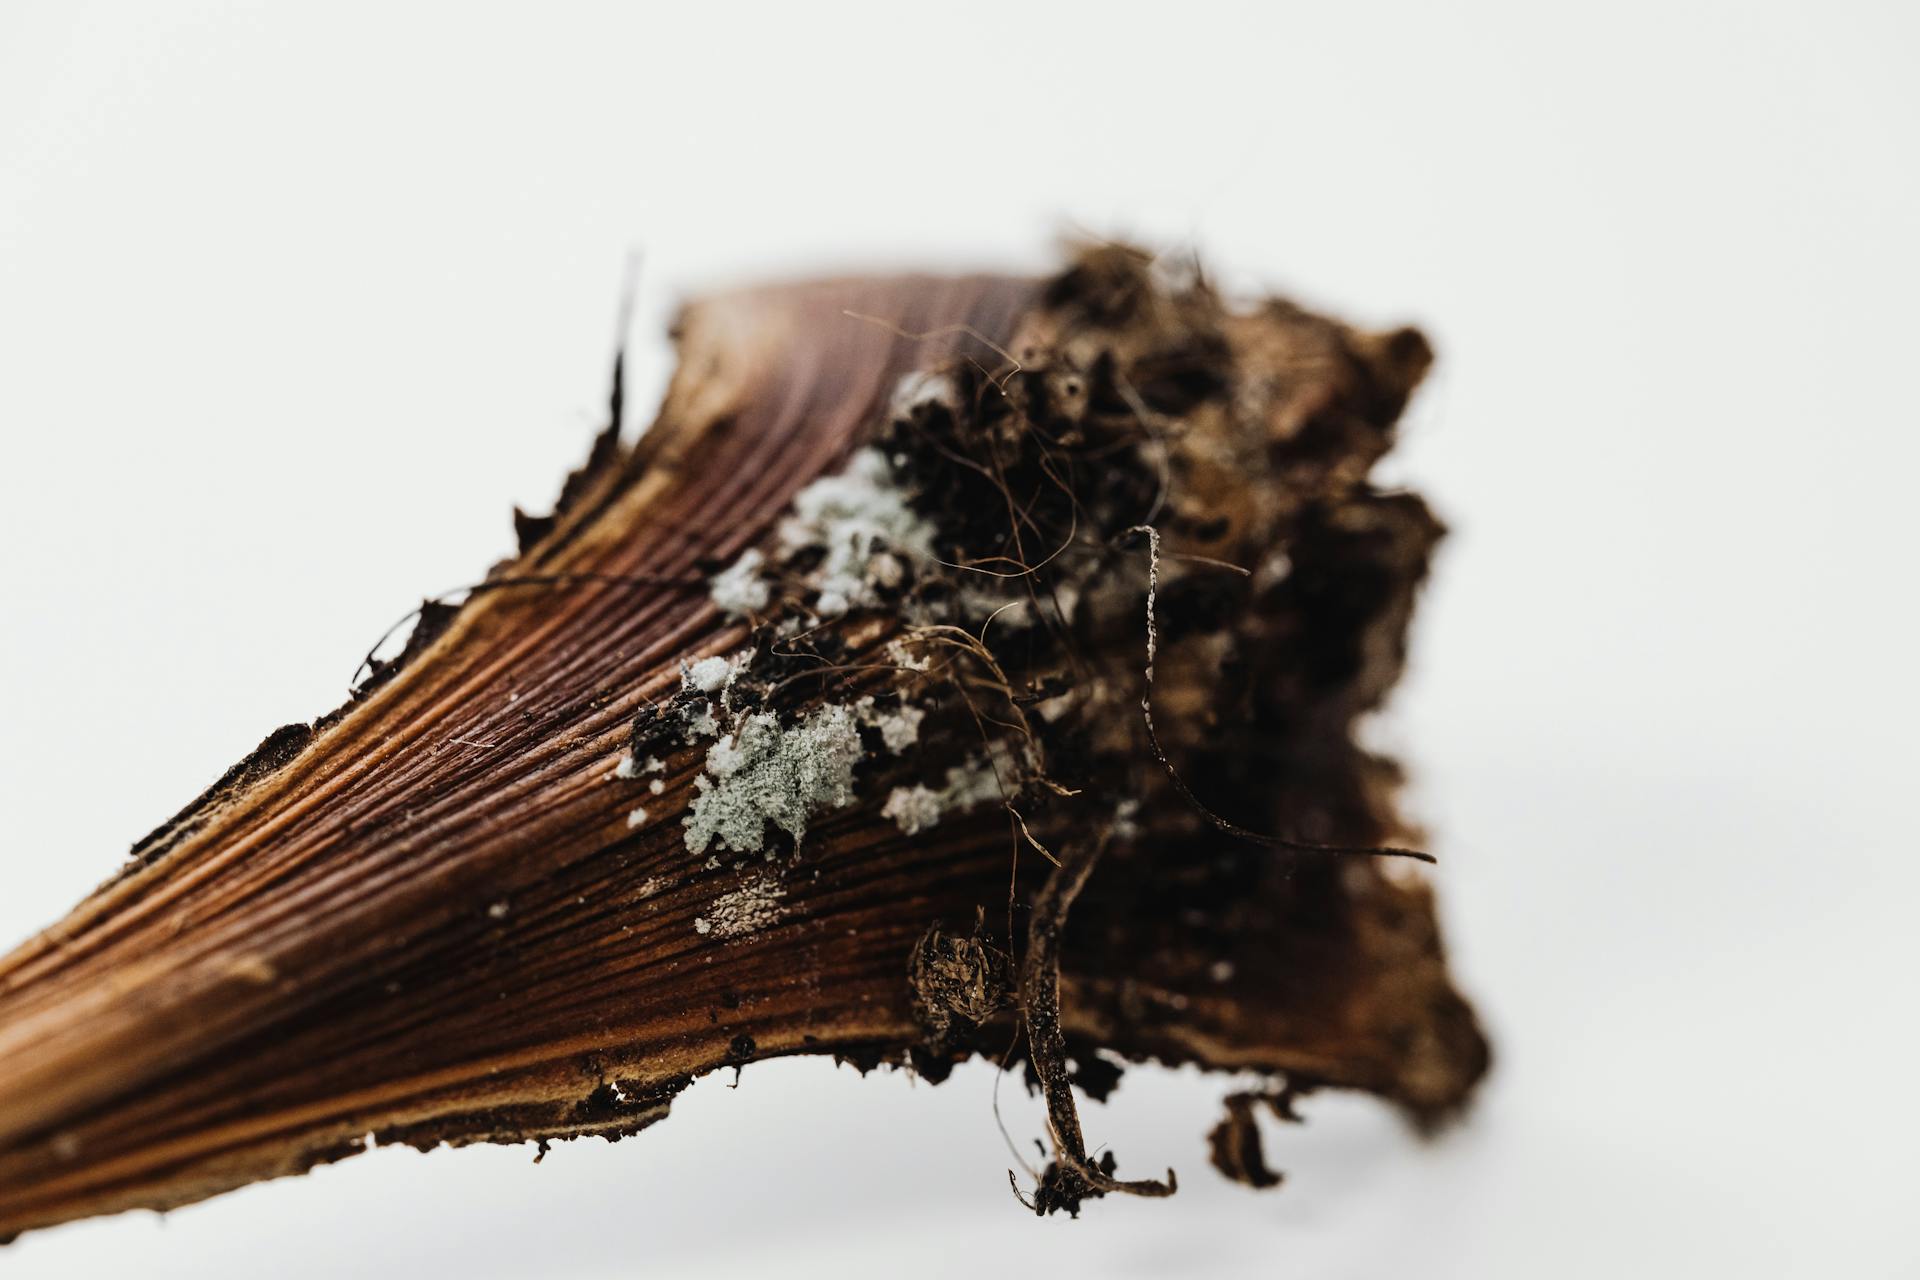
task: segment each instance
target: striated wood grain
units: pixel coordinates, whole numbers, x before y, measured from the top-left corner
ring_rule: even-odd
[[[1379,860],[1276,849],[1233,838],[1180,801],[1140,733],[1147,557],[1124,528],[1154,521],[1164,534],[1154,715],[1169,758],[1205,804],[1246,827],[1312,840],[1369,844],[1406,835],[1390,805],[1397,770],[1352,746],[1353,719],[1378,703],[1399,670],[1409,609],[1440,527],[1414,497],[1374,492],[1364,478],[1427,359],[1418,335],[1365,335],[1278,304],[1232,313],[1199,284],[1165,285],[1137,255],[1103,249],[1051,281],[988,277],[852,280],[753,290],[696,303],[679,322],[680,366],[656,422],[631,446],[609,428],[549,519],[521,518],[523,553],[457,609],[428,608],[406,652],[331,716],[287,729],[139,847],[119,876],[0,963],[0,1236],[89,1214],[176,1205],[360,1151],[367,1135],[420,1145],[630,1133],[664,1116],[674,1093],[706,1070],[802,1051],[911,1064],[935,1079],[970,1052],[1002,1052],[1022,1014],[1012,989],[983,977],[981,1003],[953,1020],[914,958],[936,924],[1009,954],[1050,868],[1041,852],[1103,835],[1112,844],[1065,926],[1059,1011],[1069,1053],[1090,1088],[1096,1053],[1271,1072],[1306,1084],[1366,1088],[1431,1121],[1459,1107],[1486,1066],[1485,1043],[1446,974],[1426,881]],[[767,852],[690,850],[685,824],[715,740],[670,725],[690,661],[753,651],[739,690],[790,727],[811,709],[873,696],[925,712],[921,739],[899,755],[865,740],[851,803],[816,813],[798,845],[770,829]],[[773,549],[796,496],[885,432],[897,477],[938,536],[939,555],[841,615],[806,585],[806,554],[774,566],[769,605],[742,618],[716,608],[708,582],[749,548]],[[931,782],[991,740],[1017,744],[1018,787],[910,835],[886,808],[895,789]],[[898,406],[902,378],[918,369],[946,376],[952,404]],[[659,773],[621,778],[621,761],[658,750]],[[936,654],[925,674],[900,661],[902,641]],[[974,608],[961,597],[978,585],[1008,596]],[[1011,601],[1026,622],[988,621]],[[985,658],[936,631],[973,636]]]

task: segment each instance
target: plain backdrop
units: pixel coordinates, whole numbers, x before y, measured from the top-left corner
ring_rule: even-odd
[[[985,1067],[938,1087],[795,1060],[696,1085],[666,1123],[628,1142],[432,1153],[390,1149],[167,1215],[137,1214],[32,1234],[0,1253],[0,1274],[24,1277],[821,1275],[1750,1276],[1920,1276],[1912,1206],[1916,1105],[1913,596],[1920,9],[1899,3],[936,6],[8,4],[0,32],[0,946],[47,924],[116,867],[126,848],[276,726],[335,706],[371,638],[420,596],[468,581],[511,547],[510,505],[543,508],[600,421],[624,259],[643,254],[635,353],[644,409],[670,367],[661,328],[677,299],[733,280],[862,266],[1047,266],[1060,236],[1086,232],[1202,252],[1232,290],[1280,289],[1363,322],[1425,325],[1442,356],[1388,472],[1428,494],[1454,528],[1418,621],[1410,680],[1369,734],[1410,759],[1458,972],[1497,1037],[1498,1067],[1468,1124],[1427,1146],[1370,1099],[1323,1096],[1269,1148],[1289,1184],[1256,1195],[1206,1169],[1203,1139],[1226,1081],[1141,1069],[1087,1123],[1138,1168],[1180,1170],[1173,1201],[1096,1203],[1079,1222],[1025,1217],[1008,1193]],[[1041,1134],[1038,1107],[1014,1086],[1002,1095],[1016,1137]]]

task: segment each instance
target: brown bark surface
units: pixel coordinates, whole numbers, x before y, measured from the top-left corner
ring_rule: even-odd
[[[1430,1121],[1459,1108],[1487,1065],[1485,1041],[1447,976],[1424,873],[1402,861],[1279,846],[1300,840],[1368,846],[1408,836],[1390,804],[1398,770],[1352,744],[1352,727],[1398,676],[1412,601],[1440,527],[1416,497],[1378,492],[1365,479],[1428,358],[1418,334],[1367,335],[1276,302],[1233,312],[1197,281],[1167,282],[1138,254],[1105,248],[1053,279],[899,277],[767,288],[699,302],[680,321],[680,367],[657,420],[631,445],[606,432],[549,519],[521,519],[523,552],[459,607],[427,608],[408,647],[339,712],[284,730],[137,849],[120,875],[0,963],[0,1236],[89,1214],[180,1204],[355,1153],[367,1136],[422,1145],[630,1133],[664,1116],[677,1090],[712,1069],[795,1052],[909,1063],[935,1079],[969,1053],[1001,1054],[1030,1015],[1016,975],[1056,857],[1091,873],[1059,930],[1058,1028],[1073,1078],[1095,1092],[1114,1058],[1254,1069],[1301,1085],[1367,1089]],[[770,828],[766,850],[690,850],[682,820],[700,795],[714,737],[687,733],[683,662],[754,650],[721,717],[769,709],[782,723],[865,696],[925,711],[920,741],[896,755],[864,729],[851,802],[817,811],[798,843]],[[876,438],[935,536],[936,560],[874,568],[873,596],[840,615],[823,609],[807,550],[781,558],[777,528],[799,493]],[[928,783],[987,747],[1008,772],[1006,795],[910,834],[884,809],[894,789]],[[730,617],[707,594],[710,577],[752,547],[768,551],[767,607]],[[902,405],[895,392],[914,370],[941,371],[943,396]],[[1155,618],[1152,720],[1164,765],[1144,729],[1149,609]],[[617,777],[629,751],[661,771]]]

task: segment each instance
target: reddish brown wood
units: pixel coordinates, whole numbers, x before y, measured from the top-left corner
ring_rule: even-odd
[[[142,846],[118,877],[0,963],[0,1235],[129,1206],[173,1206],[359,1151],[366,1134],[424,1145],[630,1132],[658,1119],[688,1079],[727,1064],[804,1051],[915,1060],[930,1075],[989,1042],[1003,1048],[1016,1011],[1003,1007],[979,1036],[931,1046],[908,963],[931,924],[985,921],[1002,946],[1048,868],[993,807],[909,838],[878,812],[889,788],[924,773],[922,753],[862,765],[859,803],[818,820],[782,880],[779,922],[727,939],[694,926],[741,873],[689,855],[678,817],[628,829],[636,803],[676,816],[690,803],[707,744],[670,752],[657,798],[612,778],[637,710],[678,690],[681,659],[740,649],[748,627],[717,612],[704,590],[711,570],[766,539],[795,494],[875,432],[902,373],[974,359],[1004,373],[996,348],[1052,351],[1192,320],[1085,321],[1099,289],[1148,287],[1138,261],[1093,256],[1061,280],[907,277],[758,290],[700,302],[680,322],[681,366],[655,424],[631,447],[608,433],[520,558],[495,573],[550,582],[477,593],[368,694],[310,727],[291,727]],[[1485,1043],[1446,974],[1424,879],[1371,861],[1290,857],[1232,842],[1182,810],[1149,768],[1140,775],[1147,836],[1109,852],[1076,908],[1064,950],[1063,1019],[1070,1047],[1218,1067],[1246,1067],[1375,1092],[1428,1119],[1457,1108],[1485,1067]],[[1407,611],[1438,527],[1415,500],[1371,493],[1363,480],[1426,356],[1402,336],[1375,338],[1280,308],[1214,322],[1240,360],[1267,370],[1256,392],[1280,453],[1315,431],[1327,440],[1288,455],[1282,490],[1259,490],[1195,452],[1177,481],[1206,490],[1237,531],[1211,538],[1168,532],[1169,551],[1217,553],[1278,510],[1379,530],[1364,563],[1386,584],[1340,633],[1364,659],[1334,675],[1263,658],[1248,675],[1292,709],[1256,814],[1318,838],[1370,842],[1402,834],[1389,804],[1395,773],[1351,747],[1350,725],[1397,673]],[[1213,687],[1170,640],[1155,705],[1175,761],[1197,768]],[[851,668],[875,658],[902,623],[880,611],[836,623]],[[1305,602],[1252,622],[1266,654],[1302,649]],[[1120,682],[1136,677],[1142,636],[1128,632],[1085,659]],[[1074,839],[1087,819],[1039,806],[1034,831],[1043,844]],[[884,687],[871,671],[818,680],[820,699]],[[1147,382],[1146,356],[1123,351],[1123,365]]]

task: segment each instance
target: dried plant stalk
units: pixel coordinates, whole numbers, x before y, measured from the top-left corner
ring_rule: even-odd
[[[932,1078],[1014,1039],[1050,1103],[1058,1160],[1040,1175],[1035,1207],[1074,1210],[1088,1195],[1156,1187],[1087,1161],[1070,1085],[1100,1095],[1121,1059],[1268,1072],[1276,1089],[1363,1088],[1430,1122],[1459,1108],[1486,1067],[1486,1043],[1446,974],[1426,882],[1402,863],[1302,847],[1297,841],[1366,846],[1407,836],[1391,805],[1396,766],[1355,747],[1351,728],[1398,676],[1412,600],[1440,528],[1419,499],[1366,482],[1429,355],[1417,333],[1365,334],[1278,302],[1228,310],[1198,277],[1174,281],[1130,249],[1101,248],[1053,279],[903,277],[757,289],[694,304],[678,325],[681,365],[656,422],[630,447],[609,427],[549,518],[519,518],[523,551],[460,606],[428,606],[405,651],[332,715],[283,730],[136,849],[120,875],[0,963],[0,1235],[126,1207],[169,1207],[358,1152],[365,1138],[429,1146],[637,1132],[698,1074],[785,1053],[909,1064]]]

